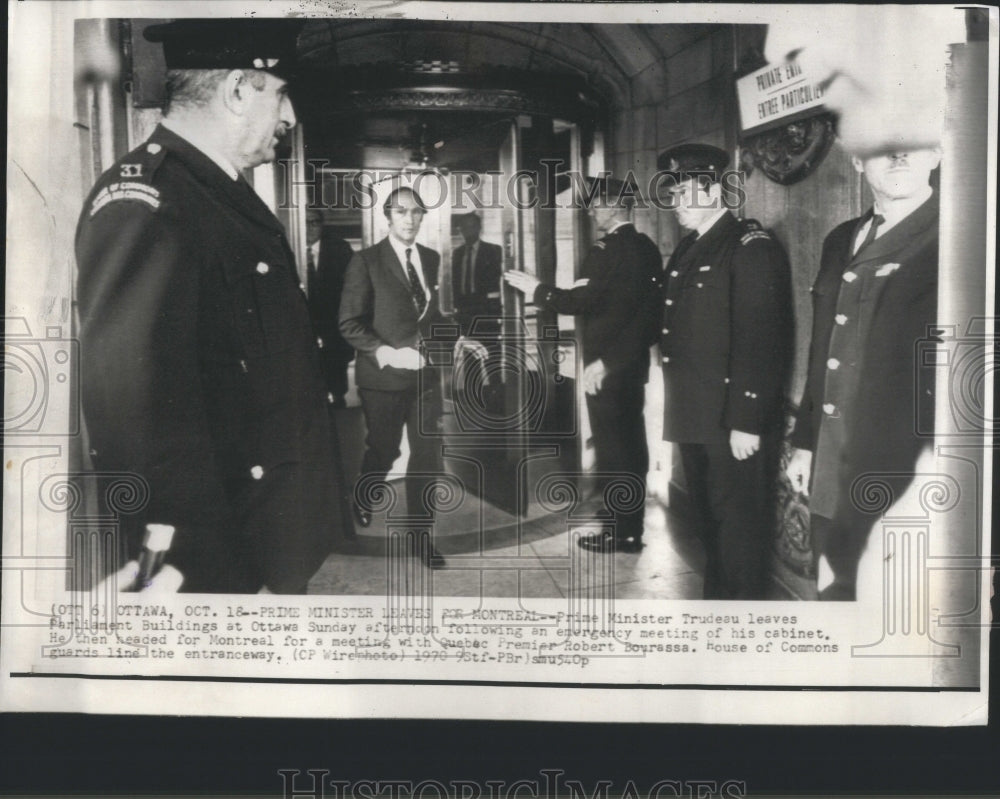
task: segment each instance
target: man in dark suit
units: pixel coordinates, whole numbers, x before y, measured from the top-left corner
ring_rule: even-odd
[[[310,313],[316,331],[324,343],[321,357],[327,389],[334,408],[344,408],[348,384],[348,366],[354,358],[354,350],[344,339],[339,330],[339,310],[346,268],[354,252],[347,242],[324,229],[322,210],[310,209],[307,213],[307,289]]]
[[[900,497],[913,478],[915,461],[929,441],[918,434],[933,429],[933,365],[918,361],[917,342],[928,337],[937,317],[938,203],[928,180],[941,159],[938,150],[916,149],[852,159],[857,170],[864,175],[874,197],[874,207],[862,217],[845,222],[830,233],[824,242],[820,270],[812,290],[814,313],[808,373],[792,439],[794,450],[788,470],[794,486],[809,494],[814,551],[820,563],[821,600],[855,600],[857,568],[875,517],[865,512],[858,497],[851,496],[854,482],[868,473],[891,482],[894,495]]]
[[[348,267],[340,309],[340,330],[347,341],[357,352],[356,377],[367,427],[366,446],[361,468],[361,479],[382,480],[400,453],[403,428],[405,424],[410,450],[406,481],[407,510],[410,516],[428,515],[433,522],[434,510],[425,500],[429,484],[442,469],[439,436],[442,413],[439,376],[429,363],[421,344],[432,337],[432,325],[445,321],[440,312],[438,290],[439,253],[415,243],[426,208],[420,196],[409,187],[396,188],[382,206],[389,225],[389,235],[379,243],[355,254]],[[371,524],[371,511],[366,499],[355,491],[354,518],[363,528]],[[431,547],[424,549],[426,563],[433,568],[444,566],[444,559]]]
[[[164,42],[168,97],[164,120],[149,139],[101,176],[85,203],[76,236],[83,403],[94,467],[100,472],[137,473],[148,486],[148,504],[127,531],[128,556],[137,557],[144,524],[169,524],[177,529],[165,562],[181,574],[183,591],[302,593],[329,551],[339,517],[330,500],[340,496],[317,345],[291,251],[280,223],[239,172],[274,159],[277,142],[297,122],[284,79],[293,63],[298,26],[277,21],[189,20],[146,28],[147,39]]]
[[[502,250],[500,246],[480,240],[481,220],[476,213],[468,213],[459,217],[458,226],[464,242],[454,251],[452,267],[453,302],[456,320],[460,323],[463,335],[469,335],[472,324],[478,317],[495,318],[501,315],[500,285],[502,269]]]
[[[584,370],[583,381],[594,444],[599,486],[621,473],[635,476],[642,485],[641,496],[636,498],[634,509],[617,514],[615,530],[578,538],[578,545],[591,552],[638,552],[643,547],[645,483],[649,460],[644,415],[645,385],[649,376],[650,348],[656,340],[659,319],[662,261],[655,243],[637,231],[629,218],[633,195],[620,180],[606,179],[598,181],[598,199],[588,209],[596,227],[606,234],[593,245],[584,262],[580,278],[572,288],[562,289],[540,282],[534,277],[521,271],[508,271],[504,278],[542,308],[582,317]]]
[[[707,553],[703,593],[706,599],[763,599],[766,593],[774,518],[773,492],[778,447],[783,429],[783,399],[792,346],[790,270],[784,250],[755,220],[739,220],[723,205],[720,181],[729,158],[725,152],[709,145],[689,144],[674,148],[660,155],[660,168],[675,180],[672,193],[679,222],[691,232],[680,241],[669,260],[660,346],[664,380],[664,439],[678,443],[697,531]]]
[[[482,383],[497,388],[500,384],[500,352],[499,339],[502,308],[500,293],[503,255],[501,246],[480,240],[481,218],[474,212],[458,217],[459,230],[465,242],[454,251],[452,265],[452,292],[455,320],[459,324],[464,346],[457,352],[455,382],[457,391],[455,398],[458,403],[464,401],[462,392],[468,387]]]

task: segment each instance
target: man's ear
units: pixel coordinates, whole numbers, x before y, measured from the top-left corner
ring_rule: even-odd
[[[245,113],[248,99],[248,92],[252,89],[245,73],[237,69],[229,72],[221,83],[220,88],[225,106],[234,114],[241,116]]]

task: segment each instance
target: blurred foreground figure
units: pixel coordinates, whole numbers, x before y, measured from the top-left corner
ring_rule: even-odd
[[[770,63],[779,64],[792,56],[812,79],[829,82],[824,95],[824,105],[839,116],[838,133],[843,148],[860,156],[900,149],[907,150],[934,147],[940,143],[945,103],[945,75],[948,44],[965,41],[964,10],[945,6],[857,6],[843,5],[787,13],[783,21],[769,25],[765,56]]]
[[[774,64],[792,56],[815,79],[830,81],[823,102],[838,115],[838,135],[872,192],[875,204],[866,214],[834,229],[824,242],[820,271],[813,287],[814,317],[807,382],[797,417],[788,472],[794,486],[809,494],[814,552],[818,560],[820,599],[855,600],[858,564],[877,516],[866,512],[862,490],[866,479],[888,480],[899,497],[914,478],[916,461],[927,442],[916,431],[933,429],[933,369],[915,362],[917,342],[927,337],[936,322],[939,206],[928,180],[939,162],[945,108],[948,44],[965,41],[965,11],[946,7],[875,7],[845,6],[825,9],[821,23],[792,18],[769,27],[766,56]]]
[[[277,143],[297,121],[286,90],[299,24],[285,21],[187,20],[147,28],[146,38],[164,43],[168,96],[163,122],[149,139],[103,174],[85,202],[77,233],[83,400],[93,462],[98,472],[129,472],[141,476],[149,486],[149,505],[127,533],[128,557],[137,558],[145,524],[170,525],[177,530],[164,560],[181,575],[183,592],[302,593],[330,549],[340,496],[317,346],[291,251],[280,223],[241,175],[241,171],[274,160]]]
[[[858,561],[877,516],[865,511],[864,479],[874,477],[892,484],[894,496],[901,496],[914,477],[914,464],[929,441],[917,432],[933,429],[934,395],[934,366],[920,364],[917,343],[932,334],[937,308],[939,203],[928,182],[941,158],[936,149],[897,152],[852,160],[873,193],[874,205],[864,216],[844,223],[830,232],[824,243],[820,270],[812,290],[814,310],[808,374],[792,440],[793,452],[788,471],[794,487],[809,494],[814,552],[821,560],[823,576],[831,569],[832,581],[820,579],[820,599],[855,600]]]

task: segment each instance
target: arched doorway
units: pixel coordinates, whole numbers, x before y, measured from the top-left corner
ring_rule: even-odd
[[[441,254],[440,295],[444,312],[455,312],[456,267],[451,256],[461,241],[455,220],[472,212],[481,220],[483,242],[501,245],[504,269],[523,269],[548,282],[571,283],[588,235],[585,215],[574,210],[559,175],[570,172],[581,174],[602,166],[599,127],[605,113],[604,103],[586,82],[572,75],[545,75],[480,64],[474,72],[422,62],[333,69],[315,60],[300,81],[296,98],[301,123],[286,171],[282,213],[290,229],[302,231],[306,208],[321,209],[325,224],[358,250],[384,238],[383,198],[397,185],[417,188],[429,208],[417,240]],[[444,447],[446,461],[471,494],[516,519],[531,515],[533,486],[547,473],[583,474],[579,429],[586,426],[576,394],[577,352],[574,319],[540,312],[497,277],[487,292],[499,299],[499,315],[476,319],[477,336],[496,356],[481,368],[455,369],[444,387],[446,413]],[[341,430],[350,459],[344,468],[353,475],[361,446],[357,424]],[[396,467],[403,469],[405,450]]]

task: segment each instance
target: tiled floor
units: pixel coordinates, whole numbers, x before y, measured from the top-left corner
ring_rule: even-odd
[[[651,496],[647,501],[645,547],[639,554],[596,555],[575,546],[574,538],[597,530],[583,521],[570,521],[565,514],[549,514],[537,505],[532,487],[528,488],[531,503],[525,520],[467,493],[460,508],[438,519],[435,546],[447,557],[447,568],[431,571],[415,559],[389,559],[385,515],[375,513],[372,525],[338,547],[308,584],[310,595],[384,595],[403,577],[436,596],[559,598],[584,601],[614,597],[622,599],[695,599],[701,597],[704,554],[685,517]],[[347,409],[333,413],[346,480],[357,475],[364,446],[364,422],[352,388]],[[776,561],[769,596],[774,599],[815,598],[815,585]],[[401,481],[393,481],[399,498],[393,514],[405,515],[405,492]],[[547,469],[559,469],[554,462],[539,460],[541,474],[529,474],[529,484],[535,485]]]
[[[481,547],[473,543],[470,551],[470,536],[441,536],[435,544],[447,558],[447,568],[432,571],[416,563],[412,566],[425,572],[422,578],[437,596],[479,596],[535,598],[592,597],[613,595],[620,598],[684,599],[700,597],[703,559],[700,548],[680,522],[652,499],[647,507],[646,546],[639,554],[594,555],[576,547],[572,539],[595,529],[576,525],[568,531],[565,519],[540,518],[517,527],[515,522],[488,532]],[[388,558],[378,519],[354,542],[348,542],[330,557],[309,584],[309,594],[385,595],[395,568]]]

